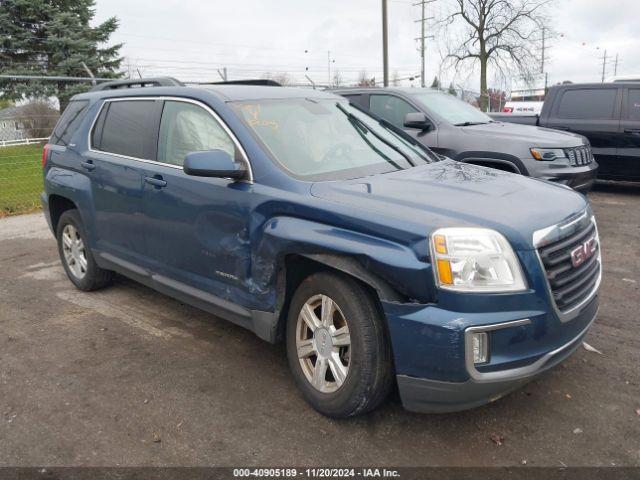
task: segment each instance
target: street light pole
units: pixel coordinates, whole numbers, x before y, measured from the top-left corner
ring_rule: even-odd
[[[388,31],[387,8],[387,0],[382,0],[382,24],[383,46],[383,74],[384,86],[387,87],[389,86],[389,76],[388,53]]]

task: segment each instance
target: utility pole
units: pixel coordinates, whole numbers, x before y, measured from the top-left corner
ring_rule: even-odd
[[[221,78],[224,82],[228,81],[227,72],[227,67],[223,67],[222,70],[218,69],[217,68],[217,72]]]
[[[616,76],[617,75],[618,65],[619,56],[617,52],[616,54],[614,66],[614,76]]]
[[[420,2],[412,4],[415,6],[420,5],[421,7],[421,15],[420,19],[414,22],[421,22],[421,36],[417,39],[420,40],[421,71],[421,86],[423,89],[426,85],[425,64],[425,40],[428,38],[435,38],[432,36],[425,36],[425,24],[426,20],[432,19],[435,17],[425,17],[425,7],[427,3],[431,3],[436,0],[421,0]]]
[[[605,49],[604,51],[602,67],[602,83],[604,83],[605,77],[606,68],[607,54],[607,50]]]
[[[81,64],[82,66],[91,78],[92,79],[91,82],[93,86],[97,85],[94,74],[92,72],[85,63],[86,62],[81,62]]]
[[[334,63],[335,63],[335,59],[332,59],[331,56],[331,52],[329,51],[327,52],[328,66],[328,86],[331,86],[332,79],[331,78],[331,64]]]
[[[387,7],[387,0],[382,0],[382,25],[383,47],[383,83],[385,87],[389,87],[389,76],[388,53],[388,30]]]
[[[545,60],[545,49],[546,31],[546,27],[542,26],[542,41],[541,62],[541,73],[544,74]]]

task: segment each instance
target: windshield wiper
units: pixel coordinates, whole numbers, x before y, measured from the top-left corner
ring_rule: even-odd
[[[366,131],[371,133],[372,135],[402,156],[412,167],[416,166],[410,156],[404,152],[398,147],[391,142],[387,140],[376,132],[366,125],[366,123],[352,113],[347,110],[338,102],[336,102],[336,106],[341,112],[345,114],[350,121],[356,124]]]

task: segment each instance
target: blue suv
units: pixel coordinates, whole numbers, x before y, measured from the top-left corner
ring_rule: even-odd
[[[455,411],[491,402],[567,358],[580,344],[596,316],[602,267],[596,222],[585,197],[565,187],[438,156],[398,128],[349,104],[345,98],[314,90],[234,84],[187,87],[169,78],[106,83],[73,98],[43,152],[45,187],[41,200],[69,280],[80,290],[91,291],[108,285],[114,271],[246,328],[269,342],[285,341],[291,372],[306,401],[323,414],[337,418],[357,415],[377,407],[396,385],[406,409],[425,412]]]

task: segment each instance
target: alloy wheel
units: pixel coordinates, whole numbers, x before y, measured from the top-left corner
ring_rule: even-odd
[[[299,313],[296,328],[296,346],[299,362],[305,376],[311,385],[317,390],[323,393],[331,393],[337,391],[344,383],[349,372],[351,348],[350,335],[347,321],[338,305],[329,297],[325,295],[315,295],[307,300]]]
[[[72,274],[79,280],[85,277],[88,266],[86,251],[84,244],[79,232],[75,226],[71,224],[67,224],[64,228],[62,234],[62,246],[64,258],[67,265]]]

